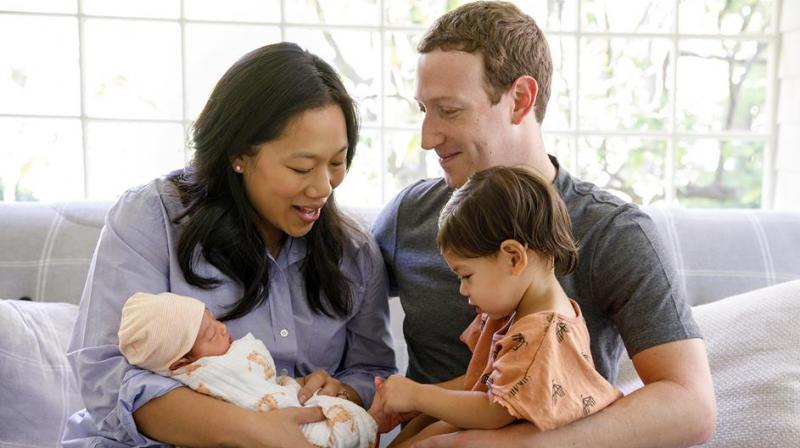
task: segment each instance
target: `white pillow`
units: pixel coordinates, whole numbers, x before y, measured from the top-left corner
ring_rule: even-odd
[[[0,447],[50,447],[59,446],[64,425],[69,415],[83,407],[75,378],[66,359],[65,351],[77,313],[77,306],[69,303],[47,303],[12,300],[0,300]]]
[[[800,447],[800,281],[792,281],[742,294],[693,308],[694,316],[703,333],[707,347],[717,400],[717,426],[715,435],[705,447]],[[642,385],[629,359],[622,359],[618,386],[627,394]]]

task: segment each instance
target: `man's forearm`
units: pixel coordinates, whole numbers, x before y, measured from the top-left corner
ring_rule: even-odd
[[[548,432],[536,432],[532,424],[525,446],[571,447],[582,446],[618,448],[655,447],[685,447],[704,442],[710,435],[709,431],[700,428],[709,426],[701,424],[713,418],[695,396],[678,384],[665,381],[653,383],[617,401],[602,411],[573,423]],[[511,445],[514,445],[523,441],[519,440]]]
[[[418,411],[449,423],[459,428],[480,429],[494,429],[503,427],[515,420],[503,406],[492,402],[486,393],[482,392],[455,390],[448,390],[435,385],[422,385],[419,394],[415,400]]]

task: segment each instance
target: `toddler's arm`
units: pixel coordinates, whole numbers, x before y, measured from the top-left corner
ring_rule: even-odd
[[[470,429],[494,429],[503,427],[516,420],[507,410],[504,406],[491,401],[487,393],[482,392],[445,389],[435,385],[423,385],[401,376],[394,375],[388,378],[382,389],[385,412],[403,412],[418,411],[449,423],[459,428]]]

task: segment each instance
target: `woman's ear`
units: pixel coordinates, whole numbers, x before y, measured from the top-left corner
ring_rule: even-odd
[[[241,156],[235,156],[230,158],[230,163],[232,168],[234,172],[241,174],[245,171],[244,170],[245,165],[243,156],[239,155]]]
[[[508,259],[512,275],[517,275],[524,271],[528,263],[528,257],[526,247],[516,240],[510,239],[502,242],[500,248],[501,255]]]

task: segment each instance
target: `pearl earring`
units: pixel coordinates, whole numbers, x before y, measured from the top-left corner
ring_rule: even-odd
[[[236,165],[235,164],[234,169],[237,173],[241,173],[242,172],[242,168],[241,165]]]

